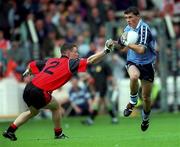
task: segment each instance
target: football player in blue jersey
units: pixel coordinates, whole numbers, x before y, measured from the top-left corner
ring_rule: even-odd
[[[141,130],[144,131],[148,130],[149,125],[149,118],[151,110],[151,103],[150,99],[151,91],[154,79],[154,64],[156,59],[155,44],[156,43],[151,32],[151,30],[147,23],[143,21],[140,15],[139,10],[135,7],[130,7],[124,11],[124,15],[126,22],[127,20],[127,25],[124,30],[124,32],[121,37],[117,41],[113,41],[112,39],[107,40],[106,42],[106,46],[118,49],[122,51],[127,51],[127,61],[126,68],[128,72],[130,79],[130,100],[126,107],[124,111],[124,116],[128,117],[132,112],[135,105],[137,104],[138,94],[139,85],[138,80],[140,79],[141,82],[142,92],[143,103],[142,116]],[[127,37],[127,32],[132,31],[132,30],[138,33],[138,40],[135,44],[131,44],[126,37]]]

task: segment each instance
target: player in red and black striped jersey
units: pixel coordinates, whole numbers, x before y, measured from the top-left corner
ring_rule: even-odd
[[[105,47],[104,51],[95,54],[86,59],[79,58],[77,46],[72,44],[64,44],[61,48],[61,52],[62,56],[59,58],[50,58],[44,61],[33,61],[29,64],[27,69],[23,75],[25,76],[30,74],[34,75],[31,82],[28,83],[24,89],[23,98],[29,108],[29,110],[20,114],[16,119],[3,134],[3,136],[13,141],[17,140],[15,133],[16,129],[22,125],[26,122],[31,118],[38,114],[41,108],[46,108],[52,110],[52,117],[54,124],[55,139],[62,139],[66,137],[62,131],[60,120],[61,120],[60,113],[60,107],[56,99],[51,96],[51,93],[55,90],[61,87],[70,80],[73,75],[79,72],[86,72],[87,67],[89,64],[93,64],[98,62],[108,53],[113,50]]]

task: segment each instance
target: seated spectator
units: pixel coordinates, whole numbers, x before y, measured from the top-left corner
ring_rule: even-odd
[[[91,110],[91,95],[88,90],[86,86],[82,86],[84,87],[79,86],[79,79],[78,77],[74,77],[74,79],[73,77],[71,81],[72,87],[70,89],[69,94],[69,98],[72,109],[72,112],[71,110],[70,115],[85,115],[89,114],[89,113]]]

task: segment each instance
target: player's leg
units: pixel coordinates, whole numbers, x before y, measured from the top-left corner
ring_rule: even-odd
[[[126,117],[130,115],[131,114],[134,107],[137,103],[138,95],[138,91],[139,87],[138,80],[140,76],[140,73],[138,69],[135,65],[130,65],[127,70],[128,70],[128,72],[130,79],[130,100],[126,107],[124,111],[124,116],[126,116]]]
[[[61,124],[61,117],[62,119],[60,105],[57,100],[53,97],[52,97],[51,101],[43,108],[48,109],[50,109],[52,113],[52,118],[54,125],[55,140],[56,139],[63,139],[67,137],[67,136],[63,134],[63,132]]]
[[[38,114],[39,110],[38,110],[32,106],[30,106],[28,111],[26,111],[20,114],[15,120],[12,124],[11,123],[7,130],[3,132],[3,136],[13,141],[17,140],[17,137],[15,136],[15,132],[17,129],[19,127],[25,123],[31,118]]]
[[[112,120],[112,123],[116,124],[117,122],[118,124],[118,119],[117,118],[114,110],[113,107],[112,103],[110,102],[110,98],[109,98],[107,93],[108,89],[108,85],[103,85],[105,86],[101,86],[100,91],[100,95],[101,103],[105,105],[106,109],[107,109],[110,116]]]
[[[91,111],[90,114],[88,118],[82,121],[82,124],[89,125],[93,125],[95,117],[97,116],[99,107],[100,99],[99,94],[96,94],[96,95],[92,103],[92,107],[91,105],[92,109],[92,113]]]
[[[151,102],[150,98],[152,86],[152,83],[147,81],[143,81],[141,82],[142,84],[142,95],[143,103],[142,118],[142,122],[141,127],[142,131],[146,131],[149,126],[149,118],[151,110]]]
[[[141,127],[142,131],[146,131],[149,126],[149,118],[151,110],[151,99],[150,101],[151,92],[153,84],[152,82],[142,80],[141,82],[142,88],[142,96],[143,102],[142,117],[142,122]]]
[[[111,122],[114,124],[117,124],[119,122],[117,116],[115,109],[113,108],[113,104],[110,100],[109,98],[105,98],[104,101],[105,101],[105,105],[107,108],[109,114],[111,118]]]
[[[28,111],[22,113],[18,116],[14,122],[14,124],[18,127],[22,125],[26,122],[31,118],[35,116],[39,113],[39,110],[32,106],[30,106]]]
[[[151,97],[150,99],[153,84],[154,78],[154,74],[155,70],[154,69],[154,65],[152,64],[148,64],[141,66],[141,75],[140,79],[141,77],[142,93],[143,104],[142,117],[142,122],[141,127],[142,131],[146,131],[149,126],[149,119],[151,108]]]
[[[28,83],[25,88],[24,90],[23,97],[23,98],[25,102],[29,108],[29,110],[22,113],[17,117],[15,121],[11,124],[10,125],[7,130],[3,132],[3,136],[13,141],[17,140],[16,136],[14,135],[16,134],[14,134],[18,127],[19,127],[29,120],[31,118],[37,114],[38,114],[39,110],[34,106],[39,106],[39,101],[42,100],[38,98],[40,98],[38,94],[37,96],[36,89],[34,92],[34,86],[30,83]]]

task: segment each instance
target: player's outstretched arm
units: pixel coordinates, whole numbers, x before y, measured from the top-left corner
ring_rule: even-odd
[[[113,51],[113,48],[108,48],[105,44],[104,50],[95,54],[91,56],[87,59],[88,64],[95,64],[99,62],[108,54]]]
[[[95,64],[102,60],[106,55],[107,54],[103,51],[99,52],[91,56],[87,59],[88,64]]]

